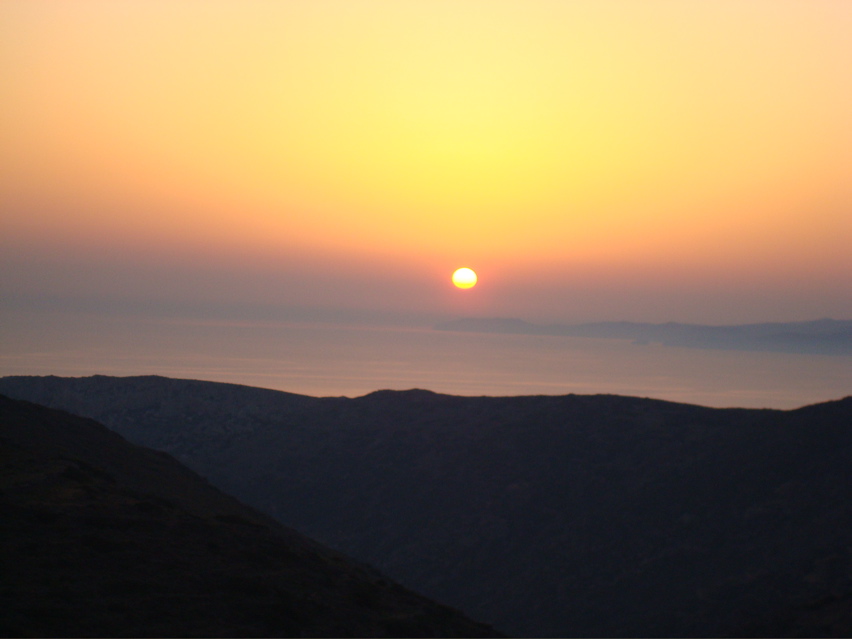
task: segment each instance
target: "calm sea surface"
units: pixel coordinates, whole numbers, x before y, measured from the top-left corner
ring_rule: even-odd
[[[151,374],[237,383],[317,396],[359,396],[378,389],[422,388],[459,395],[592,394],[607,393],[649,397],[713,406],[791,408],[852,394],[852,357],[704,350],[633,344],[629,341],[541,336],[456,333],[414,328],[293,323],[211,322],[15,312],[0,314],[0,375],[56,375],[63,376]]]

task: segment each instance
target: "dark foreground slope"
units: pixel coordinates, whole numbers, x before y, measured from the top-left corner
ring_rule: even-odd
[[[0,396],[0,636],[493,636],[493,631],[387,581],[380,574],[306,539],[223,494],[165,454],[135,446],[91,420]]]
[[[403,583],[518,636],[706,636],[754,634],[852,635],[852,478],[852,398],[791,411],[714,409],[637,398],[602,396],[471,398],[439,395],[425,391],[379,392],[356,399],[314,398],[230,385],[159,378],[7,378],[0,381],[0,390],[96,417],[132,440],[170,452],[221,487],[317,539],[376,566]]]

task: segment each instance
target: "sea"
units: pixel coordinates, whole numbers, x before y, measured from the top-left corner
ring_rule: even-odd
[[[634,343],[628,340],[439,331],[427,325],[301,321],[246,321],[127,316],[65,312],[46,313],[15,310],[0,314],[0,375],[114,376],[153,375],[234,383],[314,396],[359,396],[381,389],[426,389],[441,393],[470,396],[613,394],[646,397],[708,406],[788,409],[852,395],[852,356],[712,350]]]

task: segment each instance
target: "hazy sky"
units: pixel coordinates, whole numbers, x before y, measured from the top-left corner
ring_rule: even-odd
[[[53,298],[54,303],[246,309],[256,307],[507,316],[564,321],[611,319],[715,323],[852,317],[852,1],[696,1],[394,0],[53,2],[4,0],[0,9],[0,294],[8,305]],[[453,290],[448,277],[460,265],[476,269],[480,285],[467,291]]]

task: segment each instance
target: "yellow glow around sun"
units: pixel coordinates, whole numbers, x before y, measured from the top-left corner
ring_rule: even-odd
[[[488,269],[487,284],[507,282],[499,273],[541,272],[584,275],[599,268],[628,281],[637,264],[683,274],[688,264],[705,264],[710,274],[720,262],[782,282],[785,268],[846,283],[849,264],[851,110],[852,2],[719,1],[715,2],[499,0],[385,0],[282,2],[218,0],[196,3],[25,0],[0,3],[0,140],[0,255],[34,246],[51,256],[58,245],[85,256],[98,246],[115,252],[119,243],[145,256],[164,252],[251,256],[251,260],[312,259],[364,269],[382,259],[427,272],[460,258]]]
[[[471,268],[459,268],[453,273],[452,278],[453,283],[456,287],[464,289],[470,288],[476,285],[478,279],[476,274]]]

